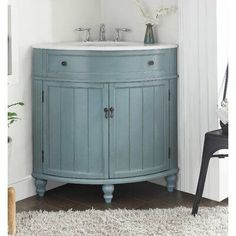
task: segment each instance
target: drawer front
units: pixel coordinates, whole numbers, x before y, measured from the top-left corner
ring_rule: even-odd
[[[75,73],[106,74],[131,73],[156,72],[160,77],[168,73],[169,65],[167,56],[165,52],[154,55],[144,55],[122,56],[95,56],[65,55],[52,54],[48,53],[47,58],[47,68],[46,70],[48,75],[61,75],[71,73]]]

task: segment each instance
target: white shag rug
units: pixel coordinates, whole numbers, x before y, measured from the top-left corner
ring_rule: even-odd
[[[91,236],[152,236],[156,235],[167,236],[227,236],[227,231],[228,211],[227,207],[216,207],[212,208],[200,207],[198,215],[195,217],[191,215],[191,208],[179,207],[178,208],[168,209],[131,210],[122,209],[114,210],[108,210],[102,211],[93,209],[84,211],[74,211],[70,210],[66,212],[64,211],[55,212],[37,211],[17,213],[17,236]]]

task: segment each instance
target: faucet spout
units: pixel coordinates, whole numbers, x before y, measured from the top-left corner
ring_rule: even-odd
[[[105,32],[105,24],[100,24],[99,37],[99,41],[106,41]]]

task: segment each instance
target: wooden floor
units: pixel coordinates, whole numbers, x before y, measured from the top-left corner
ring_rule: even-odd
[[[193,195],[188,194],[178,191],[174,191],[173,193],[169,193],[166,188],[149,182],[144,182],[138,183],[120,185],[116,185],[113,200],[111,204],[105,204],[103,198],[103,194],[100,186],[84,185],[76,185],[68,184],[58,188],[46,192],[44,199],[36,196],[17,202],[17,212],[35,210],[42,210],[53,211],[74,209],[75,210],[84,210],[92,208],[101,210],[110,208],[113,209],[119,208],[136,209],[163,208],[170,208],[180,206],[192,207]],[[219,205],[228,206],[228,199],[225,200],[220,203],[204,199],[203,199],[200,206],[214,206]]]

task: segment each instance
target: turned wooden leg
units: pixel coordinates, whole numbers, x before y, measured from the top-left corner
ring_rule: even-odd
[[[167,189],[169,192],[173,192],[173,191],[176,186],[176,181],[177,177],[175,173],[174,175],[172,175],[165,177],[165,179],[167,183]]]
[[[38,196],[43,197],[44,197],[44,196],[46,189],[47,180],[40,179],[36,179],[35,181],[36,191],[38,195]]]
[[[106,185],[104,185],[103,184],[102,189],[104,193],[104,199],[106,203],[111,203],[113,197],[114,185],[110,184]]]
[[[16,198],[15,189],[13,187],[9,187],[11,188],[8,188],[8,233],[11,235],[15,235],[16,233]]]

